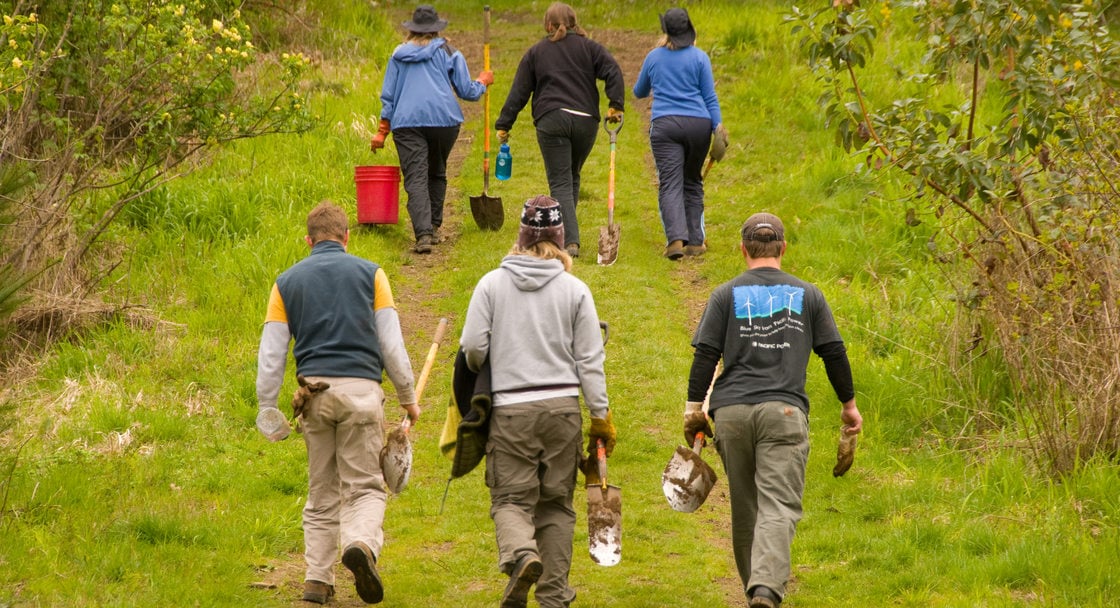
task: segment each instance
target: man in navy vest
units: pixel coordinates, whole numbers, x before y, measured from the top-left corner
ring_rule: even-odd
[[[345,252],[349,237],[347,214],[336,204],[324,200],[308,214],[306,241],[312,253],[280,275],[272,288],[258,355],[257,395],[260,409],[277,408],[277,398],[284,376],[289,342],[294,340],[293,353],[299,377],[319,390],[312,395],[305,387],[296,394],[302,405],[301,426],[308,454],[309,491],[303,512],[306,570],[303,601],[326,604],[334,594],[334,565],[342,545],[342,563],[354,573],[357,592],[366,603],[380,603],[384,592],[375,565],[383,543],[383,523],[387,496],[379,459],[383,438],[384,409],[383,373],[387,373],[410,420],[415,423],[421,415],[413,384],[413,375],[386,273],[378,265]]]

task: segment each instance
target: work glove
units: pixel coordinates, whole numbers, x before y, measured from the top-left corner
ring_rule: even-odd
[[[301,418],[307,405],[315,395],[328,389],[331,386],[325,382],[321,382],[309,383],[303,375],[297,375],[297,380],[299,387],[294,393],[292,402],[293,408],[293,416],[298,419]]]
[[[720,162],[724,157],[729,141],[729,136],[725,126],[721,123],[714,129],[710,151],[710,156],[713,161]]]
[[[592,417],[589,432],[588,431],[589,441],[588,452],[593,454],[596,453],[596,439],[602,439],[604,446],[605,456],[609,457],[612,453],[615,446],[617,433],[612,421],[611,413],[608,410],[606,418],[596,418]]]
[[[612,123],[617,123],[622,122],[624,115],[624,111],[613,108],[608,108],[607,116],[605,121]]]
[[[377,152],[376,151],[384,148],[386,138],[390,132],[390,120],[382,118],[380,121],[378,131],[371,139],[371,151]]]
[[[712,437],[714,434],[709,420],[705,412],[701,409],[704,407],[702,402],[687,401],[684,416],[684,428],[683,426],[686,447],[692,447],[696,434],[701,432],[707,437]]]
[[[509,137],[509,132],[506,130],[497,130],[496,133],[500,144],[504,144],[508,143]]]
[[[476,80],[479,82],[488,87],[493,84],[494,80],[494,76],[492,71],[488,70],[482,70]]]

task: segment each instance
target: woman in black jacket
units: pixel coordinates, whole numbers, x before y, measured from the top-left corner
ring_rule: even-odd
[[[609,103],[607,121],[620,122],[623,116],[625,90],[621,68],[606,48],[588,38],[586,32],[577,24],[575,11],[567,4],[555,2],[546,10],[544,22],[548,36],[535,44],[525,53],[518,67],[511,89],[495,124],[500,143],[506,143],[517,116],[531,98],[532,115],[552,197],[559,202],[564,220],[565,248],[572,257],[579,256],[580,238],[576,213],[582,167],[596,140],[600,118],[598,80],[603,80]]]

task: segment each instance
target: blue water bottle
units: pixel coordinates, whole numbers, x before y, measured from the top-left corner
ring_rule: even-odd
[[[498,180],[507,180],[511,177],[512,167],[512,158],[509,145],[506,143],[502,143],[496,161],[495,174]]]

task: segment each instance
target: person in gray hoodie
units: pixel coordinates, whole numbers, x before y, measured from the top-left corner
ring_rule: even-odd
[[[581,459],[581,428],[580,392],[591,416],[589,440],[602,439],[608,457],[614,448],[616,434],[609,409],[604,368],[605,352],[595,305],[588,286],[570,273],[572,261],[564,247],[564,223],[559,202],[542,194],[527,201],[523,208],[517,242],[498,268],[485,274],[474,289],[459,343],[469,368],[476,373],[489,358],[493,406],[486,455],[486,481],[491,497],[490,513],[495,525],[500,569],[510,577],[500,604],[504,608],[524,608],[531,586],[537,585],[535,596],[542,608],[567,607],[576,597],[568,582],[576,518],[572,500]]]
[[[416,240],[414,252],[429,253],[433,244],[438,241],[437,232],[442,223],[447,184],[446,165],[464,118],[456,97],[476,102],[493,82],[493,72],[483,71],[472,81],[464,56],[438,34],[449,24],[429,5],[420,5],[415,9],[412,19],[402,24],[409,31],[406,40],[395,49],[385,71],[381,95],[382,106],[378,132],[371,139],[371,150],[376,151],[384,147],[387,135],[391,132],[395,141],[407,196],[407,207]]]

